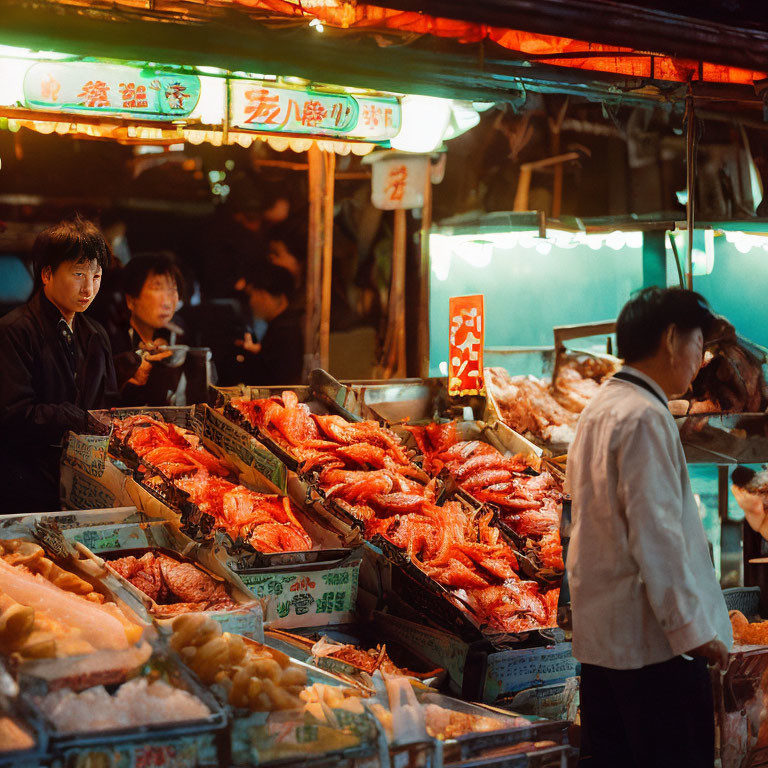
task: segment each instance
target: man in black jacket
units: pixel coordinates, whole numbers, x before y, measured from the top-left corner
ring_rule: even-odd
[[[266,262],[253,267],[245,278],[245,288],[252,314],[267,322],[267,329],[260,344],[254,342],[250,333],[245,333],[245,338],[240,344],[246,352],[240,379],[250,385],[272,386],[301,383],[304,349],[301,315],[289,305],[294,289],[293,275],[283,267]]]
[[[91,223],[78,218],[48,228],[39,234],[34,245],[35,292],[29,301],[0,320],[0,513],[59,510],[59,468],[62,440],[70,430],[85,431],[89,421],[88,410],[105,407],[117,388],[109,340],[103,328],[82,315],[98,292],[102,272],[109,261],[109,248],[101,232]]]

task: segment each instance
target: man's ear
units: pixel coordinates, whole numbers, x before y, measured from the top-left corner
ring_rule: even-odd
[[[662,335],[662,346],[672,358],[675,356],[676,342],[677,341],[678,329],[676,325],[673,323],[666,327]]]
[[[43,285],[47,285],[51,280],[53,275],[53,271],[50,265],[44,267],[41,271],[41,277]]]
[[[135,304],[135,298],[129,295],[125,296],[126,305],[129,311],[133,312]]]

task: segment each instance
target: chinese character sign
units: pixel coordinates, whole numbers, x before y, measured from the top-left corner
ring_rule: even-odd
[[[400,103],[396,97],[360,97],[344,93],[334,93],[276,85],[266,81],[236,80],[230,82],[230,126],[242,130],[332,137],[333,138],[372,141],[384,141],[397,135],[400,129]]]
[[[381,157],[373,162],[372,179],[372,202],[375,207],[385,210],[420,208],[424,202],[424,192],[430,161],[427,155],[404,155],[397,153],[387,154],[383,152]]]
[[[484,390],[483,363],[484,331],[484,304],[483,295],[453,297],[449,298],[449,395],[457,396],[482,394]]]
[[[131,114],[146,119],[165,119],[189,116],[199,101],[201,87],[199,77],[191,75],[159,72],[135,67],[87,62],[48,62],[32,64],[24,76],[24,95],[26,106],[32,109],[76,113],[80,112],[102,114]]]

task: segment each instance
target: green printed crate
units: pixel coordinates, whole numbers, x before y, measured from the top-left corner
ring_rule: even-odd
[[[311,563],[304,566],[291,566],[250,570],[233,570],[234,575],[251,594],[266,601],[265,626],[273,628],[285,629],[345,623],[351,621],[356,607],[360,566],[362,559],[362,549],[352,550],[341,559],[327,563]]]

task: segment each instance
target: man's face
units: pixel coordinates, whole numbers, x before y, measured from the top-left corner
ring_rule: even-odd
[[[126,296],[126,303],[133,317],[142,324],[157,330],[164,327],[173,317],[179,302],[178,286],[171,275],[150,273],[143,285],[140,293],[137,297]]]
[[[686,392],[699,371],[703,360],[703,334],[701,328],[696,328],[686,331],[675,328],[672,344],[672,374],[674,378],[675,389],[674,394],[679,396]]]
[[[44,268],[41,273],[45,295],[62,313],[66,317],[76,313],[85,311],[92,302],[99,290],[101,282],[102,270],[96,260],[81,262],[69,260],[61,263],[54,272],[50,267]]]

